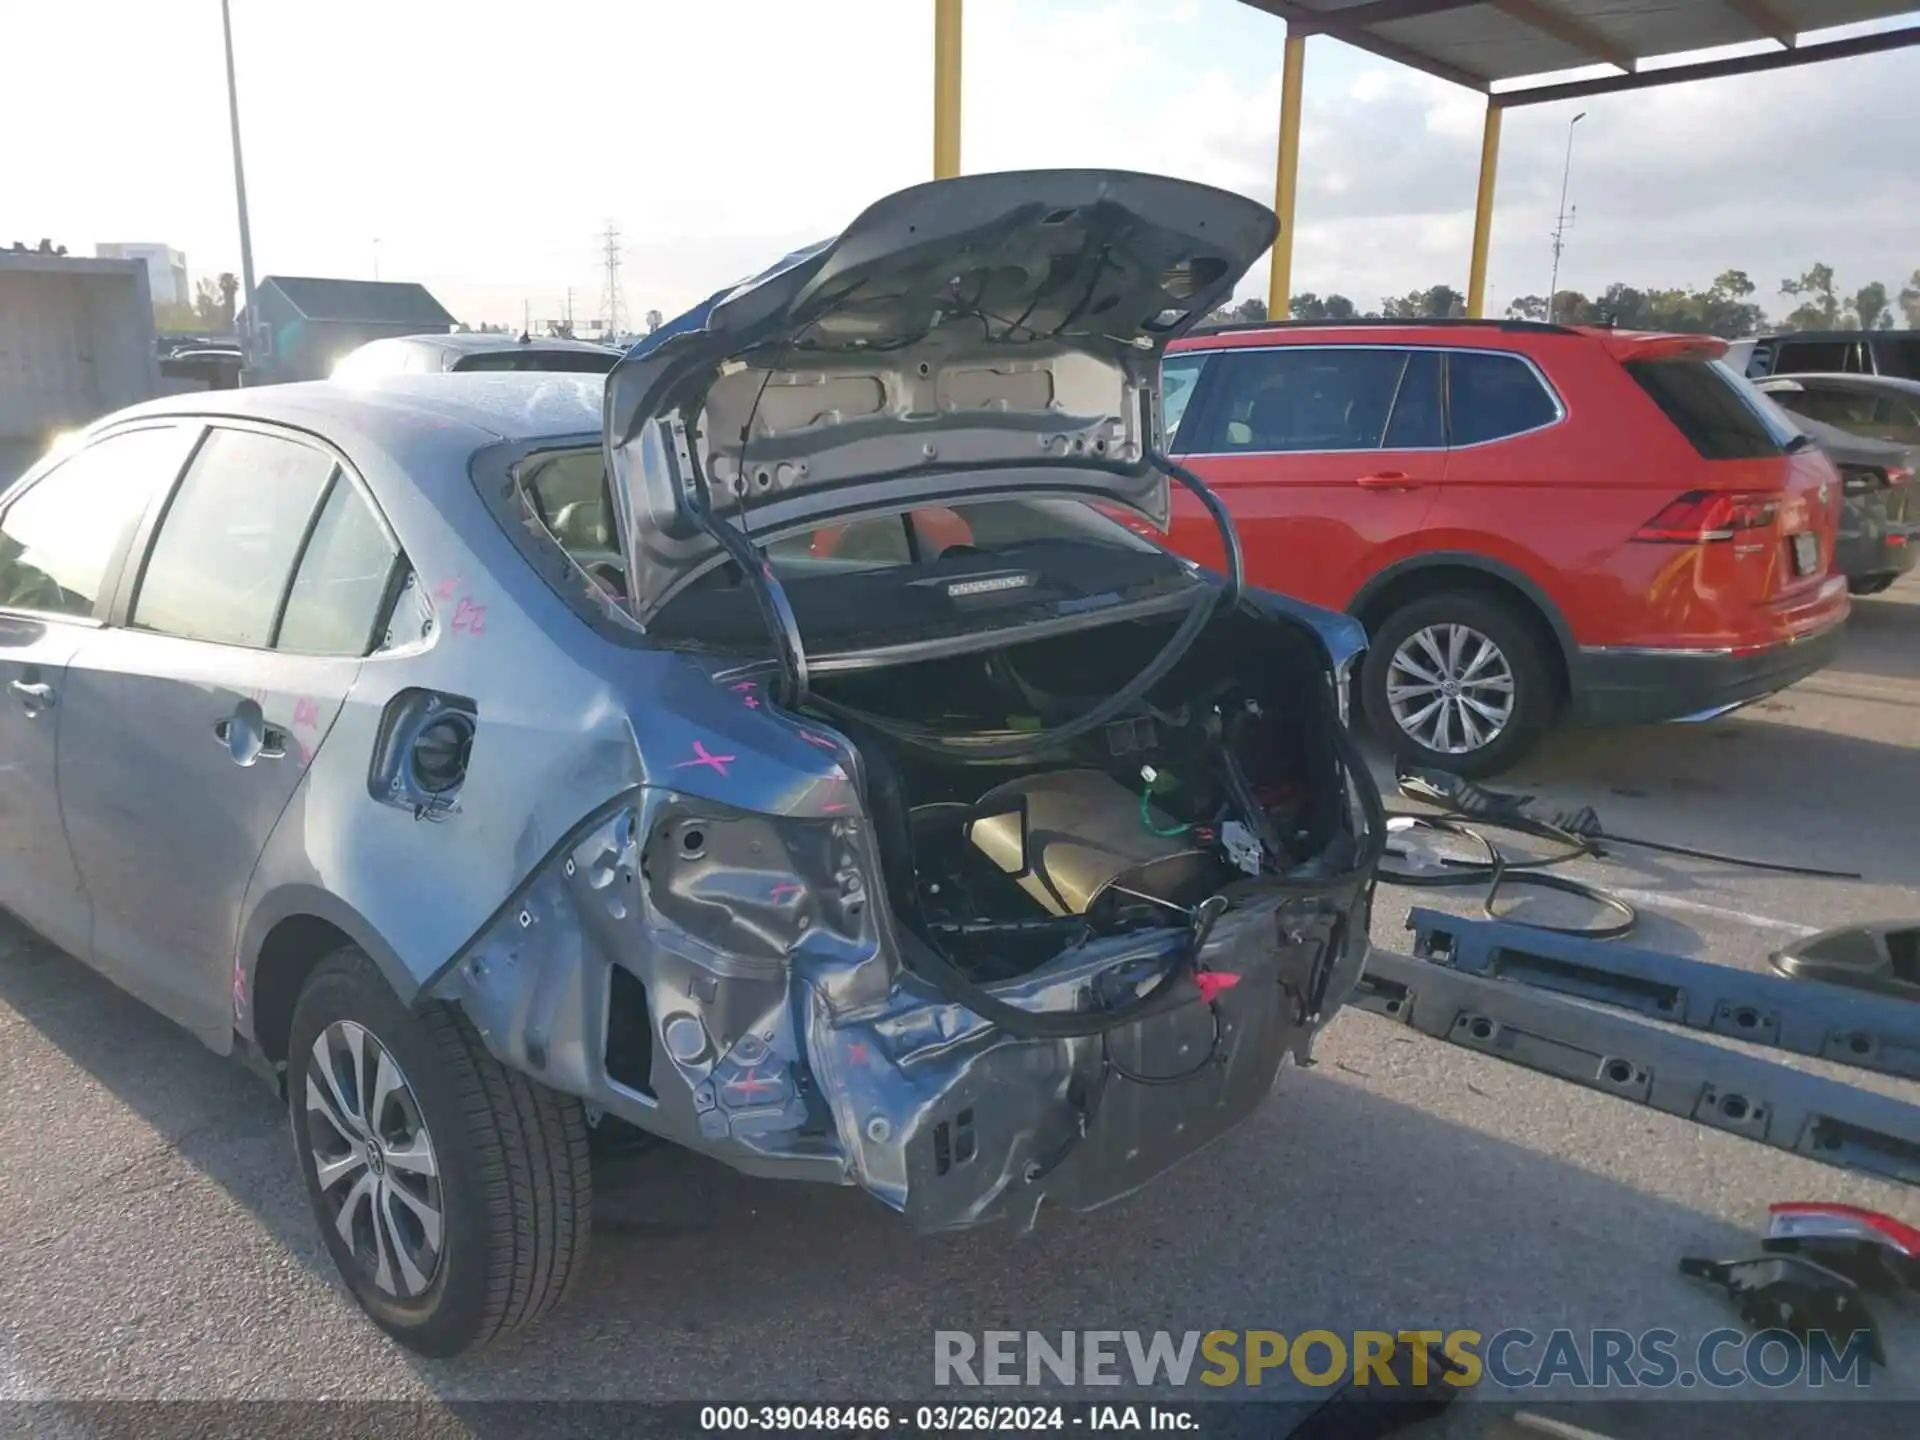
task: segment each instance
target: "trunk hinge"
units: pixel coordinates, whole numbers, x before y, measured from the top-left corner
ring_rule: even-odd
[[[658,420],[669,443],[674,484],[692,519],[741,570],[745,582],[753,591],[774,648],[781,673],[781,693],[775,697],[786,709],[798,709],[809,697],[809,677],[803,640],[792,606],[765,553],[747,534],[732,527],[714,511],[706,478],[695,466],[683,422],[676,419]]]

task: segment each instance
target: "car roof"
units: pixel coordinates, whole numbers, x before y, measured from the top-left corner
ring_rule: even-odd
[[[1577,330],[1555,324],[1516,320],[1492,319],[1476,320],[1435,317],[1400,319],[1380,317],[1356,317],[1349,319],[1262,321],[1238,322],[1198,327],[1170,344],[1170,348],[1203,348],[1203,343],[1222,336],[1228,342],[1269,334],[1291,340],[1326,334],[1344,338],[1357,331],[1459,333],[1463,338],[1478,333],[1572,335]]]
[[[447,449],[467,454],[488,443],[599,437],[604,376],[588,373],[507,371],[386,376],[364,382],[313,381],[184,394],[146,402],[106,417],[102,425],[137,417],[166,416],[249,418],[305,429],[342,442],[349,436],[388,453],[417,448],[427,436],[437,437]]]
[[[1761,381],[1782,381],[1811,382],[1826,388],[1841,389],[1852,389],[1864,392],[1892,392],[1920,398],[1920,381],[1897,376],[1871,375],[1849,372],[1781,372],[1763,377]]]
[[[1642,359],[1718,358],[1726,353],[1727,341],[1711,335],[1632,330],[1586,325],[1568,326],[1520,320],[1429,317],[1410,319],[1362,317],[1349,320],[1253,322],[1199,328],[1168,345],[1169,353],[1258,344],[1424,344],[1449,343],[1458,347],[1525,350],[1525,341],[1537,336],[1588,340],[1598,343],[1621,362]]]
[[[396,337],[390,337],[390,344],[417,345],[464,354],[527,350],[586,352],[617,355],[623,353],[618,348],[598,343],[563,337],[532,337],[524,342],[516,335],[493,333],[468,333],[448,332]]]
[[[1759,343],[1776,344],[1785,343],[1878,340],[1905,340],[1915,338],[1916,332],[1912,330],[1887,330],[1836,329],[1822,330],[1787,331],[1757,338]]]

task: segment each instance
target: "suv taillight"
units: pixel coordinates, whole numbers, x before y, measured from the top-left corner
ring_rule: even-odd
[[[1908,483],[1912,478],[1914,472],[1911,468],[1899,467],[1888,467],[1886,471],[1886,483],[1890,486],[1896,486]]]
[[[1740,532],[1772,527],[1778,514],[1781,496],[1768,492],[1693,491],[1676,498],[1637,531],[1633,539],[1644,542],[1690,544],[1731,540]]]

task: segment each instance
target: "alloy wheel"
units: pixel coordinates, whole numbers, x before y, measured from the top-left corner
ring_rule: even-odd
[[[411,1084],[391,1052],[365,1027],[347,1019],[329,1024],[313,1042],[306,1073],[307,1136],[318,1190],[331,1221],[350,1252],[383,1292],[403,1300],[414,1300],[429,1288],[439,1267],[443,1240],[443,1206],[439,1167],[432,1141]]]
[[[1507,727],[1513,715],[1516,682],[1508,658],[1490,638],[1467,625],[1437,624],[1412,632],[1392,655],[1386,679],[1386,697],[1395,721],[1406,734],[1429,751],[1455,755],[1471,754],[1491,744]]]

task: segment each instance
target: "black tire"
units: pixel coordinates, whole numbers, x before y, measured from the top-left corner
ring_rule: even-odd
[[[1851,594],[1857,597],[1866,597],[1878,595],[1889,589],[1898,577],[1891,574],[1849,579],[1848,587]]]
[[[401,1344],[429,1358],[454,1356],[539,1320],[559,1302],[582,1267],[589,1240],[592,1187],[587,1132],[581,1104],[495,1061],[461,1011],[443,1003],[407,1011],[364,953],[349,946],[321,961],[305,984],[291,1023],[287,1087],[295,1148],[320,1232],[347,1286],[370,1317]],[[336,1149],[341,1128],[309,1113],[308,1084],[316,1040],[351,1041],[357,1025],[396,1063],[406,1092],[396,1102],[424,1128],[438,1203],[440,1241],[430,1275],[419,1265],[411,1273],[426,1284],[411,1296],[407,1279],[384,1288],[335,1223],[342,1196],[359,1182],[343,1179],[324,1194],[317,1178],[316,1143]],[[401,1220],[415,1209],[375,1193],[354,1208],[372,1233],[375,1205],[383,1200]],[[372,1166],[376,1176],[400,1179],[403,1166],[387,1158]],[[371,1243],[400,1244],[392,1228]],[[411,1236],[426,1236],[415,1220]]]
[[[1389,615],[1374,631],[1360,675],[1363,706],[1376,737],[1404,763],[1474,778],[1490,776],[1512,767],[1531,749],[1556,720],[1562,697],[1558,676],[1537,626],[1514,606],[1487,595],[1462,591],[1425,595]],[[1431,747],[1406,729],[1395,716],[1387,694],[1394,654],[1421,632],[1443,626],[1462,626],[1493,643],[1512,681],[1512,703],[1504,723],[1489,741],[1461,753]]]

